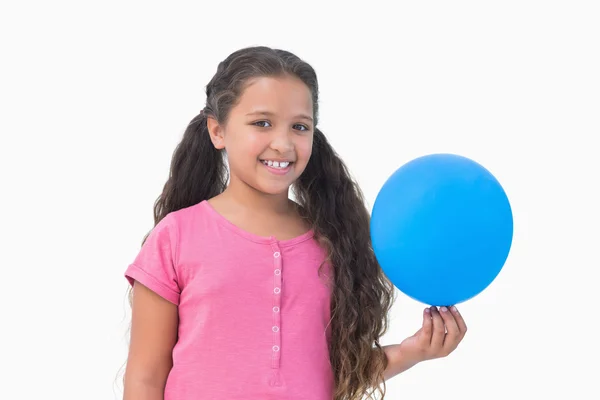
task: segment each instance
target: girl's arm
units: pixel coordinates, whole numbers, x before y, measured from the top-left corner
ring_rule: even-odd
[[[384,380],[389,380],[397,375],[402,373],[419,363],[419,360],[414,359],[404,356],[400,350],[400,345],[398,344],[393,345],[383,346],[384,351],[388,360],[388,365],[384,372]]]
[[[163,400],[165,384],[169,373],[172,367],[172,351],[177,339],[178,313],[177,306],[164,299],[146,287],[136,281],[133,288],[132,321],[130,346],[124,384],[124,400]]]

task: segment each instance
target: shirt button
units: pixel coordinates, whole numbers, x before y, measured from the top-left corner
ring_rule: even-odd
[[[275,259],[276,258],[280,257],[280,252],[275,252],[274,255]]]
[[[279,307],[275,306],[274,308],[273,306],[273,312],[278,313],[280,311]]]
[[[276,346],[272,346],[274,347],[272,348],[274,352],[278,352],[280,350],[279,346],[275,345]]]
[[[272,330],[274,331],[272,332],[277,332],[279,331],[279,327],[277,326],[273,326]]]
[[[279,294],[281,290],[280,288],[276,287],[274,290],[274,292],[275,294]]]
[[[280,275],[281,274],[281,270],[279,269],[277,269],[274,271],[275,275]]]

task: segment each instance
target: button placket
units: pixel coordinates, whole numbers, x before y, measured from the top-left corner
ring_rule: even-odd
[[[280,364],[281,344],[281,308],[282,282],[282,260],[281,253],[277,245],[273,243],[272,247],[273,253],[273,283],[274,281],[273,292],[274,299],[272,311],[273,318],[272,333],[273,337],[272,344],[272,368],[279,368]]]

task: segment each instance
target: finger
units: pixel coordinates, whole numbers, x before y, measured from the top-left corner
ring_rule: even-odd
[[[445,328],[444,323],[439,311],[438,311],[437,307],[432,307],[431,312],[432,316],[433,330],[431,341],[432,352],[438,352],[442,348],[445,334]]]
[[[429,308],[426,308],[423,313],[423,322],[422,326],[413,336],[416,340],[419,349],[424,357],[428,358],[430,352],[431,340],[433,329],[433,325],[431,311]]]
[[[445,325],[446,333],[443,344],[443,351],[444,355],[450,354],[454,350],[455,350],[459,343],[461,338],[459,328],[454,316],[450,310],[446,307],[440,307],[440,313]]]
[[[462,316],[459,312],[455,305],[450,308],[450,310],[453,315],[459,329],[460,333],[460,338],[462,339],[465,335],[467,330],[467,326]]]
[[[433,326],[431,310],[429,308],[425,308],[423,315],[423,322],[422,327],[419,331],[421,338],[425,343],[428,347],[430,344],[433,330]]]

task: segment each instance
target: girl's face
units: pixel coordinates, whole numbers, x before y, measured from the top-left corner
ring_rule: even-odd
[[[219,125],[213,118],[207,121],[212,141],[216,148],[226,150],[230,169],[231,185],[243,183],[265,194],[276,194],[287,193],[290,186],[303,172],[311,156],[314,130],[312,98],[309,88],[299,79],[292,77],[263,77],[250,80],[236,105],[231,110],[228,119],[224,125]]]

